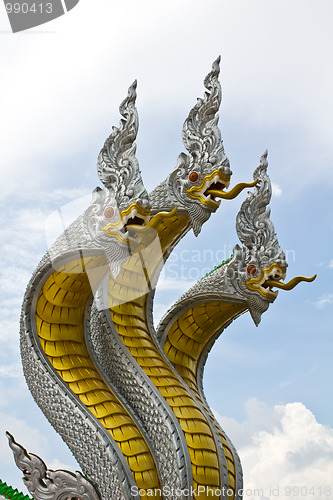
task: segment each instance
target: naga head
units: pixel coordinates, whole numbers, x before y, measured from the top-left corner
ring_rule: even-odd
[[[135,105],[136,97],[136,80],[129,88],[127,97],[121,104],[119,110],[124,119],[121,119],[119,128],[114,127],[111,135],[107,138],[103,147],[98,156],[97,171],[99,177],[104,186],[102,190],[99,186],[94,190],[92,202],[84,214],[84,224],[87,237],[93,240],[97,247],[103,247],[109,263],[114,274],[118,274],[121,264],[128,257],[130,250],[138,244],[139,240],[137,231],[149,221],[150,215],[150,207],[148,195],[142,180],[138,162],[135,155],[136,149],[135,142],[138,130],[138,113]]]
[[[177,165],[165,182],[165,186],[168,198],[175,207],[189,216],[195,236],[199,234],[202,225],[219,206],[221,202],[215,198],[231,199],[237,196],[243,188],[252,186],[256,183],[240,183],[229,192],[223,190],[229,187],[231,174],[229,161],[225,153],[218,124],[218,112],[221,102],[222,95],[221,86],[218,78],[220,70],[220,57],[213,63],[211,72],[207,75],[204,81],[206,91],[203,99],[199,98],[186,119],[183,128],[183,142],[189,154],[181,153],[178,158]]]
[[[243,247],[235,245],[231,258],[216,267],[185,293],[183,297],[179,302],[186,298],[189,302],[205,300],[216,301],[244,305],[244,311],[248,309],[256,325],[260,323],[262,314],[277,297],[278,291],[273,288],[292,290],[300,281],[313,281],[316,276],[309,278],[299,276],[294,278],[287,283],[282,282],[286,277],[287,264],[284,252],[279,245],[273,224],[270,218],[270,211],[269,204],[272,192],[270,180],[267,171],[267,151],[261,156],[259,165],[252,175],[257,181],[253,192],[249,192],[248,196],[242,205],[236,220],[236,230]]]
[[[277,297],[278,293],[274,288],[289,290],[293,288],[301,281],[314,281],[315,275],[311,278],[297,277],[293,279],[288,283],[282,283],[286,276],[287,264],[284,252],[279,245],[273,224],[270,218],[270,209],[268,205],[270,201],[272,192],[270,179],[267,173],[267,149],[260,159],[260,163],[253,175],[254,179],[258,179],[258,183],[254,188],[254,193],[250,192],[241,207],[236,220],[236,231],[243,246],[235,245],[233,252],[233,257],[226,269],[225,279],[237,289],[245,299],[252,317],[257,327],[261,319],[261,315]]]

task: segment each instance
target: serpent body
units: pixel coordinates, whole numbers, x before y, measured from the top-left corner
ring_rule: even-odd
[[[23,368],[30,389],[37,403],[72,451],[87,477],[95,484],[97,493],[103,500],[125,500],[150,497],[172,499],[180,496],[187,499],[226,498],[241,500],[242,470],[237,452],[215,419],[205,399],[202,386],[203,368],[209,351],[218,336],[237,316],[249,310],[256,324],[277,294],[270,289],[285,275],[285,257],[278,244],[267,206],[272,195],[267,171],[267,152],[262,156],[252,183],[241,183],[228,192],[223,191],[229,185],[231,173],[217,124],[221,94],[218,58],[205,80],[206,96],[197,102],[184,124],[183,139],[189,154],[181,154],[175,169],[149,196],[144,188],[135,154],[135,140],[138,127],[135,81],[119,109],[124,118],[106,141],[98,159],[98,174],[105,187],[94,190],[92,204],[58,239],[38,266],[28,286],[23,305],[21,325],[21,347]],[[169,311],[155,332],[152,322],[152,309],[154,290],[163,264],[180,239],[191,229],[198,235],[202,225],[219,206],[216,197],[231,199],[247,186],[255,188],[243,204],[237,218],[237,229],[243,248],[236,246],[230,262],[205,278],[186,293]],[[253,244],[248,246],[249,234]]]

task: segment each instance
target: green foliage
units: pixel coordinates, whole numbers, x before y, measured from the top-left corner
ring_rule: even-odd
[[[0,497],[3,497],[7,499],[16,500],[32,500],[32,498],[19,492],[17,489],[13,489],[13,488],[4,483],[0,480]]]
[[[200,280],[198,280],[198,282],[202,280],[205,277],[209,275],[224,265],[230,262],[233,257],[233,253],[227,260],[223,260],[221,264],[217,266],[214,266],[214,267],[210,272],[206,273],[204,277],[200,278]]]

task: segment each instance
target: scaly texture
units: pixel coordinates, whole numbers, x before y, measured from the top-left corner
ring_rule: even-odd
[[[108,431],[120,448],[126,459],[139,487],[159,488],[159,482],[157,469],[148,447],[142,435],[130,416],[118,400],[112,393],[96,368],[88,352],[84,339],[84,315],[91,292],[90,284],[86,273],[75,274],[75,269],[79,266],[80,262],[73,262],[54,272],[46,281],[40,293],[36,308],[36,326],[41,346],[49,360],[62,379],[87,408]],[[92,260],[82,263],[86,266],[92,265]]]
[[[221,101],[221,87],[218,79],[220,59],[216,59],[204,82],[206,92],[189,113],[183,128],[183,139],[187,154],[180,154],[176,168],[148,199],[135,155],[138,118],[136,107],[136,81],[119,109],[123,118],[105,142],[98,158],[98,174],[105,188],[95,188],[91,205],[58,239],[34,274],[24,301],[22,325],[22,359],[28,384],[39,406],[72,450],[86,475],[96,484],[103,500],[130,500],[142,495],[174,499],[176,488],[194,489],[194,498],[204,499],[223,488],[241,486],[241,473],[237,454],[214,419],[202,393],[200,378],[194,375],[202,372],[202,362],[212,341],[213,329],[225,322],[225,311],[217,312],[218,318],[212,326],[205,316],[211,312],[210,305],[195,321],[203,336],[200,343],[182,320],[170,334],[168,341],[176,351],[168,358],[159,343],[159,337],[152,326],[152,304],[153,290],[164,262],[174,247],[191,227],[198,235],[202,225],[219,206],[214,197],[231,199],[247,186],[244,182],[227,194],[231,173],[218,126],[218,112]],[[194,354],[186,353],[186,344],[192,346]],[[164,485],[172,489],[170,494],[160,490]],[[140,495],[132,490],[134,485],[142,489]],[[62,412],[69,414],[67,425]],[[198,491],[197,486],[206,486],[205,491]],[[184,333],[177,340],[178,328]],[[181,352],[183,361],[177,363]]]
[[[143,292],[146,288],[146,269],[142,268],[140,253],[140,246],[137,251],[123,266],[117,278],[109,280],[109,306],[113,323],[122,341],[137,363],[144,371],[169,405],[178,419],[185,436],[190,455],[192,465],[193,483],[196,487],[201,484],[216,490],[220,487],[220,465],[215,436],[206,416],[176,374],[171,368],[153,340],[146,317],[147,297]],[[167,233],[170,237],[159,238],[168,246],[175,236],[173,232],[168,233],[164,218],[162,232]],[[155,260],[153,256],[146,255],[148,248],[143,245],[142,251],[146,252],[144,262],[151,262],[153,268]],[[153,275],[153,269],[149,269],[149,275]],[[158,222],[153,226],[158,229]],[[207,492],[200,497],[205,498]],[[127,299],[132,296],[132,300]]]

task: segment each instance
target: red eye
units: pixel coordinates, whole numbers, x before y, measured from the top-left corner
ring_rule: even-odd
[[[196,172],[194,171],[189,174],[189,180],[194,183],[195,182],[199,179],[199,174]]]
[[[113,217],[115,213],[115,211],[113,207],[107,207],[104,212],[104,214],[105,218],[109,219],[113,218]]]
[[[247,267],[247,273],[251,276],[255,275],[257,271],[257,270],[256,266],[252,264]]]

